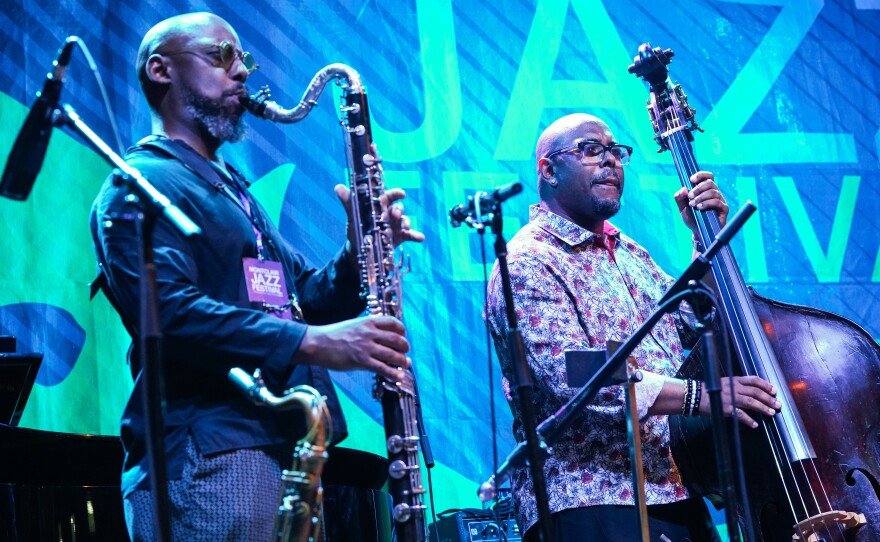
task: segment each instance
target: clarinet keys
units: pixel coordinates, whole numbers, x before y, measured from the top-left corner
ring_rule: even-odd
[[[398,522],[403,523],[409,520],[415,510],[421,515],[426,511],[426,506],[420,504],[416,505],[412,505],[405,503],[400,503],[394,506],[393,513],[394,519]],[[423,488],[419,493],[424,493]]]
[[[407,466],[403,461],[398,459],[390,463],[388,468],[389,476],[394,479],[399,480],[406,476],[411,472],[418,471],[421,467],[417,464]],[[425,491],[409,491],[406,493],[421,493]]]
[[[389,452],[393,454],[397,454],[404,450],[404,448],[411,451],[416,451],[418,448],[418,444],[420,440],[419,436],[415,435],[407,437],[402,437],[398,435],[391,435],[386,442],[386,447]]]

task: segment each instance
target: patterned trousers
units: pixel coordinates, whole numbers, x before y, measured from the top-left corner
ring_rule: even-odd
[[[185,463],[182,478],[170,481],[168,486],[172,541],[202,542],[262,542],[270,540],[281,484],[281,470],[277,461],[260,449],[245,449],[205,457],[198,451],[194,438],[190,435],[187,442]],[[152,496],[150,490],[139,490],[131,493],[123,502],[130,537],[133,542],[153,541]]]

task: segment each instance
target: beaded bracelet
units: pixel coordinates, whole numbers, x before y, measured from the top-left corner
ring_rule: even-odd
[[[702,382],[698,381],[696,384],[696,391],[694,401],[694,405],[691,412],[690,416],[698,416],[702,393]]]
[[[688,414],[689,408],[693,393],[693,379],[686,379],[685,382],[682,409],[682,416],[687,416]]]
[[[689,399],[690,399],[689,404],[688,412],[687,416],[693,416],[693,409],[697,386],[697,381],[691,379],[691,388],[692,388]]]

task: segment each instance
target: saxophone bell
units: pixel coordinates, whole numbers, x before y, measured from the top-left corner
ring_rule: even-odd
[[[267,389],[259,374],[250,375],[240,368],[233,368],[228,375],[233,384],[253,403],[279,411],[290,410],[300,410],[305,417],[307,432],[296,444],[290,469],[282,470],[281,487],[271,542],[314,542],[323,539],[322,529],[323,517],[323,490],[320,479],[324,464],[328,460],[327,445],[332,439],[332,426],[330,414],[325,398],[313,387],[302,385],[286,391],[281,397],[277,396]]]

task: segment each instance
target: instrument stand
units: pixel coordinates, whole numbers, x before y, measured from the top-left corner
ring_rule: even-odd
[[[69,126],[109,163],[117,168],[114,177],[114,183],[126,185],[130,192],[125,200],[137,206],[137,211],[134,216],[136,230],[141,241],[138,246],[139,274],[139,354],[141,366],[141,376],[144,380],[142,400],[144,408],[146,427],[146,445],[149,464],[153,503],[153,540],[171,542],[171,534],[164,439],[164,415],[165,405],[161,351],[161,333],[153,256],[152,233],[156,218],[162,214],[185,235],[194,235],[200,233],[200,229],[178,208],[170,203],[167,197],[159,192],[134,168],[129,165],[83,122],[71,106],[66,104],[53,112],[52,122],[55,127]]]
[[[494,249],[498,259],[508,325],[507,338],[508,349],[512,353],[514,385],[519,401],[520,411],[522,415],[528,453],[528,462],[537,504],[540,532],[544,542],[554,541],[546,482],[544,474],[544,461],[547,451],[543,441],[539,438],[533,403],[532,390],[533,386],[522,337],[518,326],[507,259],[507,246],[503,234],[503,220],[500,203],[496,203],[491,211],[491,230],[495,236]]]

